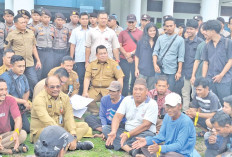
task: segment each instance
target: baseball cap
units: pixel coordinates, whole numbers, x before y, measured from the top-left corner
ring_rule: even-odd
[[[145,14],[144,13],[141,17],[142,20],[145,20],[150,21],[151,17],[149,15]]]
[[[169,94],[165,97],[165,106],[167,104],[174,107],[178,104],[181,104],[181,99],[180,95],[179,95],[176,93],[173,92]]]
[[[108,19],[109,20],[117,20],[117,19],[116,15],[110,15]]]
[[[127,21],[130,22],[131,21],[132,22],[136,21],[136,16],[133,14],[129,14],[127,17]]]
[[[57,156],[62,149],[63,148],[64,148],[70,143],[74,140],[74,137],[63,128],[62,127],[53,125],[54,126],[49,126],[47,127],[42,131],[38,140],[35,144],[35,154],[41,157],[50,156]]]
[[[112,81],[110,85],[107,89],[113,91],[117,91],[121,90],[121,86],[119,82],[117,81]]]
[[[202,16],[198,15],[196,16],[195,16],[192,18],[198,21],[202,20],[201,21],[203,20]]]

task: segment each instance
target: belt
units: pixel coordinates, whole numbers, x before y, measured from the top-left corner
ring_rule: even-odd
[[[92,86],[95,88],[108,88],[110,86]]]
[[[37,45],[37,50],[44,50],[42,51],[48,50],[52,50],[52,48],[46,47],[38,47]]]

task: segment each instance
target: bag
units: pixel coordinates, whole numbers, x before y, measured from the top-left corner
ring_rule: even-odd
[[[162,61],[168,51],[177,37],[179,35],[176,35],[173,39],[169,46],[162,57],[161,58],[157,60],[157,64],[161,69],[163,65]]]

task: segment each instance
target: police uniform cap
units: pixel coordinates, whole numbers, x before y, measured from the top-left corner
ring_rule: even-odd
[[[79,17],[79,14],[77,10],[72,10],[71,14],[69,15],[78,15]]]
[[[40,15],[41,17],[41,12],[39,10],[33,9],[31,10],[31,14],[36,13]]]
[[[14,12],[13,11],[9,9],[5,9],[4,11],[4,15],[7,14],[12,14],[10,15],[14,16]]]
[[[50,11],[47,9],[42,9],[41,14],[43,15],[44,14],[50,17],[52,16]]]
[[[202,16],[201,16],[197,15],[199,16],[195,16],[192,18],[198,21],[202,21],[203,20]]]
[[[97,18],[97,14],[95,13],[90,13],[90,17],[94,17]]]
[[[55,15],[55,19],[60,18],[64,20],[66,20],[65,16],[61,13],[56,13]]]
[[[31,18],[31,16],[29,12],[27,10],[21,9],[22,10],[18,10],[18,14],[26,15],[27,16],[30,18]]]
[[[172,16],[170,15],[165,15],[164,17],[163,15],[163,20],[167,19],[168,18],[172,18]]]

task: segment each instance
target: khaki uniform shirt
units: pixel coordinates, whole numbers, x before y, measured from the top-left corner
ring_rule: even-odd
[[[35,33],[37,44],[38,47],[47,48],[52,48],[53,45],[52,45],[54,38],[54,32],[55,30],[53,25],[51,24],[50,23],[47,27],[45,26],[41,23],[35,26]]]
[[[108,52],[109,58],[113,59],[113,49],[121,48],[120,47],[120,46],[117,35],[116,35],[115,31],[107,27],[105,29],[103,32],[98,28],[100,27],[96,27],[96,28],[91,29],[88,34],[86,40],[86,47],[91,48],[91,51],[89,59],[90,62],[94,61],[96,58],[96,47],[100,45],[102,45],[106,46]]]
[[[23,57],[25,59],[26,63],[26,67],[30,67],[34,65],[33,52],[34,47],[36,44],[35,36],[34,35],[33,31],[32,31],[28,29],[25,30],[25,33],[20,32],[18,29],[16,29],[9,33],[6,39],[5,46],[7,49],[11,48],[14,50],[15,54],[15,55],[19,55]]]
[[[7,69],[7,67],[3,64],[0,68],[0,75],[1,75],[5,72],[11,69]]]
[[[69,36],[71,36],[72,30],[78,27],[79,25],[80,24],[75,25],[71,22],[64,24],[64,27],[68,28],[69,32]]]
[[[78,94],[79,90],[79,85],[80,87],[78,76],[76,72],[72,70],[70,74],[69,72],[69,78],[67,82],[62,86],[62,91],[67,94],[69,93],[70,84],[71,85],[73,86],[73,90],[71,96],[76,95],[74,94]],[[51,70],[48,74],[48,76],[52,76],[57,69],[61,68],[61,66],[57,67],[56,67],[52,69]]]
[[[34,100],[33,102],[31,114],[31,125],[30,129],[31,137],[31,141],[36,141],[43,128],[44,128],[50,125],[58,125],[64,128],[69,132],[72,134],[76,134],[76,130],[75,132],[76,127],[74,119],[72,105],[70,104],[70,100],[68,96],[62,92],[61,92],[56,100],[45,91],[47,90],[42,90],[37,96]]]
[[[0,22],[0,49],[3,49],[4,48],[4,44],[6,36],[7,36],[7,32],[5,24]]]
[[[55,31],[53,43],[53,48],[56,49],[64,49],[68,47],[69,33],[69,29],[65,27],[64,27],[61,29],[55,28]]]
[[[111,82],[120,79],[118,78],[123,78],[124,76],[123,72],[117,62],[111,59],[109,59],[104,63],[99,63],[98,60],[96,60],[92,62],[88,65],[87,70],[86,68],[85,78],[90,78],[92,83],[92,86],[96,88],[105,88],[109,87],[109,86]]]

